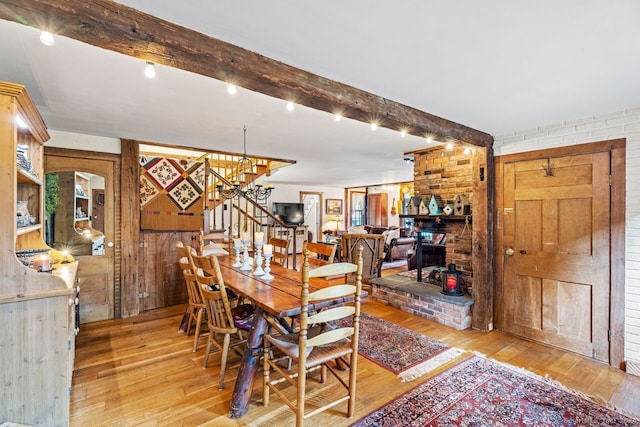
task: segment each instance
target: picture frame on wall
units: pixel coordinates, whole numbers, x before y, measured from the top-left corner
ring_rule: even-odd
[[[342,210],[342,200],[340,199],[326,199],[326,208],[325,210],[326,214],[336,215],[340,215],[343,213]]]

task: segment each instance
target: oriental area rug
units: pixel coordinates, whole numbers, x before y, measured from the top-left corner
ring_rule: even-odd
[[[473,356],[427,381],[351,425],[355,427],[372,426],[447,426],[458,425],[491,426],[640,426],[640,421],[597,403],[552,381],[516,367],[506,365],[477,356]]]
[[[403,327],[365,313],[361,313],[359,343],[359,354],[379,365],[397,374],[403,382],[415,379],[455,358],[464,351],[453,348],[444,343]],[[351,319],[347,319],[341,326],[345,326]]]

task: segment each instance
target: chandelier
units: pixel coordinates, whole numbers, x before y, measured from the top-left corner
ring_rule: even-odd
[[[246,125],[243,128],[243,154],[238,161],[231,179],[231,186],[226,186],[219,182],[215,186],[222,199],[228,199],[232,198],[237,199],[242,198],[251,199],[257,201],[265,201],[269,198],[274,187],[268,183],[265,187],[259,183],[254,183],[256,175],[256,168],[246,154]]]

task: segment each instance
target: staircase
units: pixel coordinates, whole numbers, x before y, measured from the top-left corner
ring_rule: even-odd
[[[265,186],[261,182],[280,168],[295,164],[295,161],[265,157],[249,156],[244,154],[221,152],[205,152],[193,150],[193,156],[183,154],[185,150],[177,150],[180,154],[157,153],[141,149],[141,154],[152,156],[167,156],[185,161],[205,164],[202,180],[204,184],[204,195],[203,200],[204,220],[202,231],[203,243],[213,242],[224,245],[230,250],[234,239],[246,232],[253,238],[256,232],[264,232],[265,240],[268,240],[268,236],[295,235],[295,226],[286,225],[272,215],[268,208],[268,197],[259,197],[260,190],[265,191]]]

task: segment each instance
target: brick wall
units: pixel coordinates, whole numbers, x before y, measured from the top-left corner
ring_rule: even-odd
[[[627,362],[627,371],[640,376],[640,108],[630,108],[624,110],[567,121],[497,136],[494,142],[494,152],[496,156],[570,145],[594,142],[611,139],[626,138],[626,195],[625,288],[625,358]]]
[[[416,196],[427,197],[433,194],[440,195],[445,203],[452,203],[454,198],[457,194],[464,193],[471,196],[473,188],[472,166],[470,156],[464,153],[464,149],[457,147],[448,150],[443,147],[437,147],[431,150],[414,154],[414,189]]]
[[[414,155],[414,188],[416,196],[424,198],[434,194],[439,195],[445,204],[452,204],[456,195],[463,193],[473,200],[473,187],[472,164],[469,154],[464,154],[464,148],[456,147],[447,150],[443,145]],[[465,222],[449,221],[443,216],[444,221],[447,225],[446,264],[455,263],[457,269],[461,271],[468,288],[472,287],[473,281],[472,258],[472,235],[471,231],[472,223],[470,222],[465,230]]]
[[[372,286],[372,299],[379,301],[402,310],[459,330],[467,329],[471,327],[471,305],[462,305],[454,304],[443,301],[427,296],[418,296],[404,291],[376,285]]]

